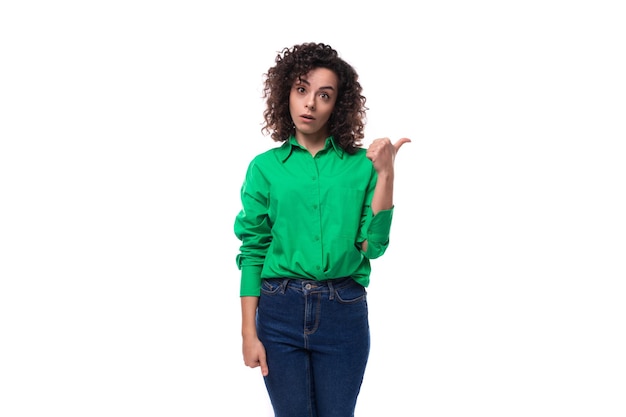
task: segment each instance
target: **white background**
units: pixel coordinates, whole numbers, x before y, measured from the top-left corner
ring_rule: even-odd
[[[567,1],[285,2],[124,1],[4,1],[0,7],[0,416],[36,416],[271,416],[259,370],[244,367],[240,347],[239,273],[234,262],[239,243],[231,230],[239,205],[239,188],[249,159],[275,144],[260,132],[262,76],[282,48],[304,41],[327,42],[358,70],[368,103],[367,139],[411,137],[396,159],[396,210],[388,254],[375,262],[369,294],[372,350],[356,416],[497,416],[626,416],[625,260],[626,16],[615,1]]]

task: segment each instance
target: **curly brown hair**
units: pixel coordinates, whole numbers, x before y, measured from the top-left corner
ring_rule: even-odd
[[[274,66],[269,69],[265,76],[263,96],[266,101],[266,108],[263,113],[265,121],[261,131],[266,134],[271,132],[271,137],[274,141],[283,142],[296,132],[289,110],[289,96],[293,83],[300,77],[317,68],[326,68],[335,72],[338,78],[338,96],[332,113],[328,122],[329,134],[333,136],[337,144],[348,153],[353,153],[361,146],[364,135],[364,127],[367,107],[365,105],[366,99],[362,94],[362,88],[358,80],[358,75],[354,68],[338,56],[338,52],[328,45],[321,43],[305,43],[289,48],[285,48],[277,55]]]

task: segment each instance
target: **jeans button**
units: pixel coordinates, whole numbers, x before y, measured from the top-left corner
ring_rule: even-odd
[[[305,287],[305,289],[310,290],[312,286],[310,285],[312,284],[306,284]]]

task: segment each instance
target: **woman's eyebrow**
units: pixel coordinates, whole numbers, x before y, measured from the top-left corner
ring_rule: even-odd
[[[311,84],[309,83],[308,80],[302,78],[298,78],[296,81],[296,84],[300,84],[301,83],[309,85]]]
[[[311,85],[309,81],[305,79],[301,78],[298,78],[297,82],[296,80],[296,84],[305,84],[308,86],[310,86]],[[319,90],[330,90],[335,91],[335,88],[331,85],[327,86],[323,86],[318,89]]]

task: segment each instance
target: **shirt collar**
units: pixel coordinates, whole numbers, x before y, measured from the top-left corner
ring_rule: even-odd
[[[279,159],[284,162],[289,158],[292,153],[293,149],[296,147],[304,149],[297,141],[293,134],[278,150],[279,155]],[[325,145],[323,149],[325,150],[329,148],[333,149],[339,158],[343,158],[345,152],[335,141],[333,136],[331,136],[326,139]]]

